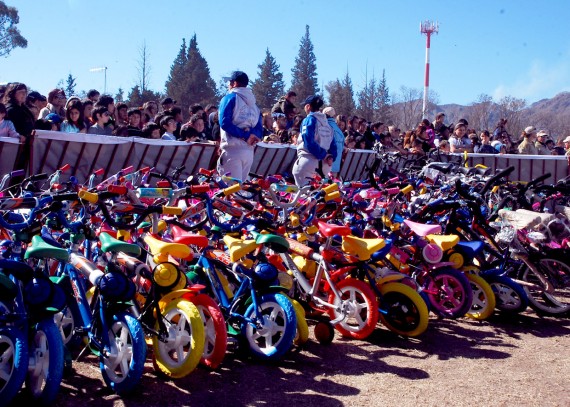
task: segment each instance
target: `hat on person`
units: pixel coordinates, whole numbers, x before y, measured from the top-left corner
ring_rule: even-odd
[[[54,113],[50,113],[45,117],[45,121],[46,120],[53,123],[58,124],[62,123],[63,120],[62,119],[58,114]]]
[[[33,92],[29,92],[27,96],[28,98],[35,101],[38,100],[44,101],[48,99],[47,98],[36,91],[31,91]]]
[[[330,106],[323,109],[323,113],[328,116],[330,117],[334,117],[336,116],[336,112],[334,108]]]
[[[547,137],[549,136],[548,132],[545,130],[540,130],[537,134],[538,137],[544,136]]]
[[[563,141],[563,143],[570,142],[570,136],[566,137]]]
[[[225,81],[229,81],[230,82],[235,81],[239,84],[243,86],[247,86],[249,82],[249,80],[248,75],[241,71],[235,71],[229,76],[231,77],[224,77]]]
[[[317,108],[320,108],[324,103],[320,96],[316,95],[310,95],[304,100],[303,105],[304,106],[308,104]]]
[[[176,104],[176,100],[174,100],[171,98],[169,97],[164,98],[161,102],[161,105],[170,104]]]
[[[524,131],[527,135],[528,134],[536,133],[536,128],[533,126],[529,126],[524,129]]]
[[[502,150],[500,149],[504,147],[506,148],[505,144],[504,144],[497,140],[496,140],[492,142],[491,141],[491,146],[495,148],[497,152],[500,152]]]

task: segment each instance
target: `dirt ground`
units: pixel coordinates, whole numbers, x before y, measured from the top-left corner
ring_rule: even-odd
[[[343,339],[337,334],[331,345],[323,346],[315,342],[311,326],[311,339],[303,349],[295,348],[279,363],[265,364],[247,359],[233,351],[229,351],[221,367],[215,371],[199,368],[187,377],[176,381],[166,381],[157,377],[151,363],[147,363],[144,375],[136,393],[123,399],[111,393],[102,380],[96,359],[91,355],[74,364],[74,374],[65,378],[55,406],[120,406],[131,407],[146,406],[373,406],[566,406],[570,405],[570,319],[542,318],[530,310],[516,317],[495,315],[488,321],[431,319],[429,328],[419,339],[407,339],[396,335],[381,326],[365,341]],[[31,405],[30,401],[20,393],[10,406]]]

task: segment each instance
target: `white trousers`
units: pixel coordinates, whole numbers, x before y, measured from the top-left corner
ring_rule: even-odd
[[[317,169],[319,165],[319,160],[314,157],[310,156],[302,156],[298,157],[293,166],[292,170],[292,174],[296,184],[299,188],[309,183],[309,180],[317,173]],[[322,173],[327,177],[332,167],[322,162]]]
[[[247,180],[253,162],[254,152],[254,148],[235,148],[230,146],[225,149],[222,149],[220,156],[217,163],[217,170],[220,175],[225,175],[242,180],[243,181]]]

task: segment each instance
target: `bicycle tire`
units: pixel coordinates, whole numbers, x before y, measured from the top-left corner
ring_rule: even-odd
[[[297,300],[289,298],[292,304],[295,311],[297,322],[297,332],[294,341],[294,345],[301,346],[309,341],[309,329],[308,324],[306,318],[306,313],[303,307]]]
[[[473,295],[472,296],[472,301],[470,310],[466,314],[467,317],[478,320],[486,320],[493,314],[496,306],[496,300],[494,292],[489,283],[479,275],[472,273],[465,273],[466,276],[470,283]]]
[[[455,319],[465,316],[471,307],[473,295],[469,281],[463,273],[457,270],[449,268],[433,270],[424,283],[424,288],[430,303],[430,309],[437,315],[441,317]]]
[[[52,404],[58,394],[63,377],[64,363],[64,350],[63,341],[59,329],[52,318],[40,321],[31,328],[28,344],[29,354],[30,360],[28,366],[28,373],[25,382],[25,390],[30,393],[34,400],[38,402],[42,405],[47,405]]]
[[[27,340],[26,336],[21,330],[14,326],[5,326],[0,328],[0,371],[4,372],[0,377],[0,397],[2,403],[9,404],[18,393],[25,382],[29,360]]]
[[[160,372],[170,378],[182,378],[191,373],[198,365],[203,355],[205,342],[204,325],[197,307],[191,302],[181,297],[168,303],[162,311],[163,320],[166,324],[167,337],[165,341],[160,340],[156,335],[152,338],[154,357]],[[155,329],[159,329],[157,322]]]
[[[412,337],[417,337],[426,331],[429,323],[429,313],[428,308],[424,300],[418,292],[405,284],[397,282],[390,282],[380,287],[381,297],[379,301],[380,309],[379,317],[381,322],[391,331],[403,336]]]
[[[205,366],[211,369],[215,369],[221,364],[225,357],[227,350],[227,327],[226,322],[218,305],[212,298],[205,294],[200,294],[189,299],[197,308],[204,325],[205,339],[204,349],[200,363]]]
[[[100,353],[100,369],[105,383],[110,388],[118,395],[126,395],[132,392],[138,384],[142,376],[146,359],[147,346],[145,340],[143,329],[139,321],[132,316],[126,313],[120,313],[113,316],[107,333],[109,342],[108,355],[103,352]]]
[[[332,291],[329,294],[329,303],[339,305],[343,308],[348,307],[348,314],[345,318],[334,325],[335,328],[342,336],[357,339],[365,339],[374,331],[379,320],[379,310],[377,298],[372,288],[365,282],[351,278],[346,278],[338,283],[336,287],[341,294],[342,298],[338,298]],[[329,309],[328,312],[333,321],[341,316],[337,309]],[[345,302],[341,306],[339,302]]]
[[[297,326],[295,311],[289,298],[282,294],[267,294],[263,295],[258,303],[258,308],[261,313],[261,318],[258,317],[257,311],[252,303],[244,313],[244,317],[253,320],[257,320],[261,325],[261,329],[245,321],[242,326],[242,333],[252,355],[256,358],[262,360],[275,360],[279,359],[287,352],[291,349],[296,334]]]
[[[528,297],[530,307],[536,312],[540,314],[558,316],[566,314],[570,312],[570,267],[564,261],[553,258],[541,258],[533,262],[536,269],[554,287],[550,293],[545,291],[544,286],[536,275],[534,270],[525,263],[520,274],[520,279],[532,285],[524,285],[523,287]]]
[[[495,294],[496,302],[496,308],[502,312],[507,313],[517,314],[522,312],[528,308],[529,302],[528,297],[523,287],[508,276],[486,276],[484,277],[491,286]]]

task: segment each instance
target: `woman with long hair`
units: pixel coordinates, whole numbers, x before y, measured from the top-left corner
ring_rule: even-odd
[[[68,133],[86,133],[87,130],[85,124],[83,116],[83,106],[79,99],[68,104],[66,111],[66,118],[61,125],[60,131]]]

